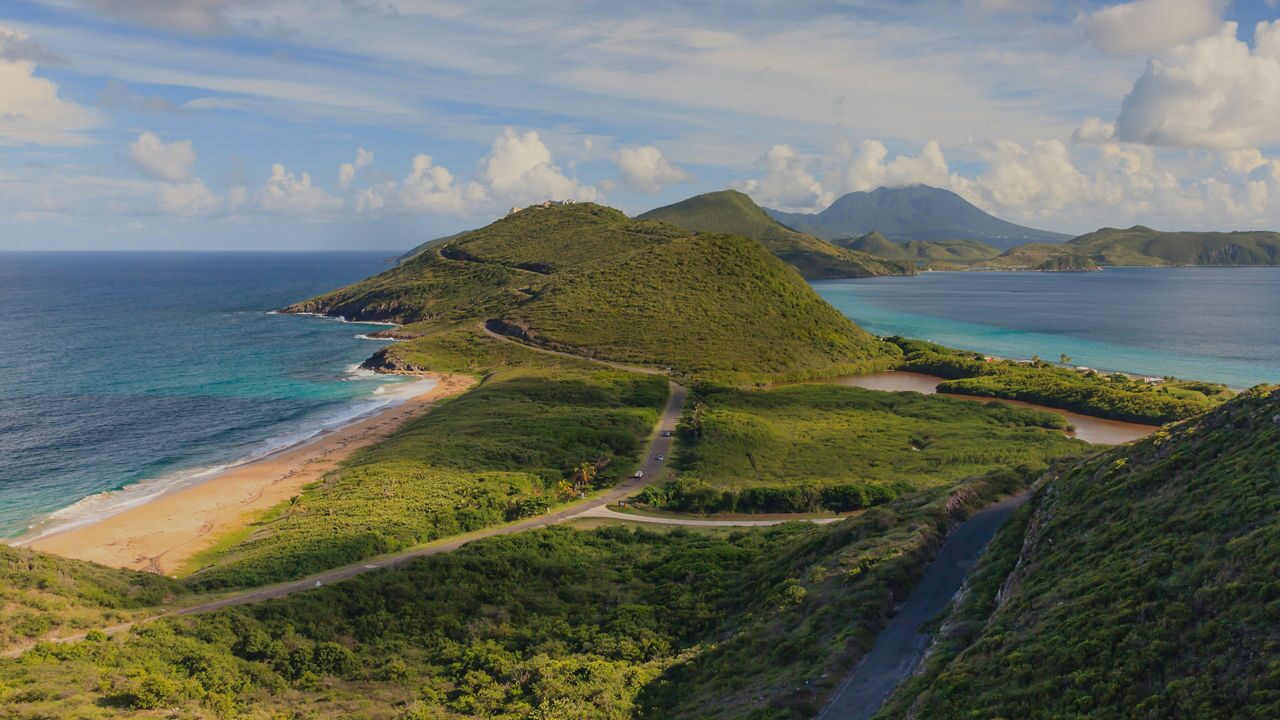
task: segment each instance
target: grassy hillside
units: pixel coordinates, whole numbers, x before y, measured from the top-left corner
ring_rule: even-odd
[[[534,299],[512,310],[507,317],[527,331],[533,341],[614,360],[670,366],[689,374],[747,381],[759,377],[800,377],[830,375],[845,367],[863,367],[891,361],[885,344],[850,323],[844,316],[820,299],[796,273],[771,256],[759,243],[732,235],[697,235],[657,245],[642,253],[630,253],[583,270],[555,277]]]
[[[899,500],[832,527],[803,524],[736,532],[649,532],[612,528],[587,532],[553,528],[475,542],[452,554],[423,558],[399,570],[373,573],[295,596],[196,616],[160,620],[115,638],[36,648],[19,659],[0,659],[0,698],[6,718],[288,717],[411,720],[422,718],[726,719],[809,718],[836,680],[859,660],[935,551],[945,528],[995,496],[1019,488],[1024,479],[1009,474]]]
[[[993,258],[1000,255],[1000,250],[986,243],[976,240],[945,240],[939,241],[909,240],[905,242],[893,242],[876,230],[856,238],[834,240],[837,245],[886,259],[925,265],[944,263],[965,264]]]
[[[1052,482],[1037,496],[1026,523],[1011,523],[984,563],[985,580],[977,583],[953,616],[940,653],[879,717],[942,720],[979,717],[1128,719],[1133,717],[1206,720],[1280,717],[1280,459],[1280,391],[1260,387],[1202,417],[1179,424],[1133,446],[1120,447],[1086,463]]]
[[[992,216],[950,191],[921,185],[879,189],[869,192],[855,192],[844,195],[820,213],[787,213],[770,210],[771,215],[788,226],[828,240],[844,237],[856,237],[875,230],[893,240],[978,240],[1004,250],[1028,242],[1060,242],[1068,240],[1070,236],[1017,225]]]
[[[134,619],[142,609],[155,607],[173,599],[187,591],[180,583],[164,576],[109,568],[91,563],[63,558],[0,544],[0,649],[52,635],[60,635],[122,623]],[[0,704],[4,696],[0,690]]]
[[[1142,226],[1135,226],[1127,229],[1106,228],[1081,236],[1061,245],[1031,245],[1015,248],[993,260],[992,265],[1010,267],[1037,267],[1049,261],[1065,257],[1083,259],[1078,261],[1104,266],[1255,265],[1280,265],[1280,232],[1163,232]]]
[[[802,377],[885,366],[897,355],[896,348],[872,338],[820,299],[798,275],[753,240],[735,236],[694,235],[664,222],[630,220],[618,211],[587,203],[542,209],[530,208],[437,246],[407,263],[359,283],[292,306],[286,310],[411,324],[396,333],[403,338],[437,334],[443,328],[478,327],[482,322],[532,341],[600,358],[672,368],[679,373],[742,380]],[[393,358],[412,353],[413,348],[395,348]]]
[[[1032,410],[912,393],[885,393],[835,385],[805,384],[766,390],[703,388],[695,396],[680,427],[679,479],[669,487],[652,487],[642,496],[647,503],[670,510],[700,512],[774,513],[854,510],[884,502],[909,491],[946,485],[999,468],[1045,465],[1054,458],[1086,452],[1089,446],[1062,434],[1067,423],[1059,416]]]
[[[416,343],[419,348],[432,348],[432,366],[485,373],[485,380],[474,389],[405,424],[388,440],[363,450],[300,495],[296,503],[285,503],[262,516],[240,536],[227,538],[198,561],[203,568],[186,579],[189,585],[205,589],[258,585],[299,576],[437,539],[532,515],[577,498],[572,482],[576,468],[586,461],[596,469],[591,485],[607,488],[633,471],[669,391],[664,378],[609,369],[593,364],[552,357],[499,340],[454,331]],[[485,363],[484,368],[450,368],[450,361],[469,353],[467,362]]]
[[[844,249],[820,239],[785,227],[770,216],[745,194],[731,189],[696,196],[680,202],[643,213],[636,219],[664,221],[693,232],[732,234],[760,241],[774,254],[797,269],[807,279],[829,279],[862,277],[910,272],[908,267]]]
[[[987,361],[981,354],[949,349],[932,343],[895,337],[887,339],[903,348],[904,358],[900,368],[950,379],[937,387],[939,392],[1025,401],[1099,417],[1140,423],[1159,424],[1184,419],[1211,409],[1233,396],[1229,389],[1219,384],[1168,378],[1154,384],[1122,374],[1104,374],[1091,370],[1079,370],[1034,359],[1028,362],[1001,360]]]

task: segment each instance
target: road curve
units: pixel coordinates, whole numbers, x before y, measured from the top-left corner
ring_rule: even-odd
[[[838,522],[848,518],[842,517],[817,517],[773,518],[753,520],[749,519],[716,519],[671,517],[618,512],[606,506],[599,506],[582,512],[578,517],[604,518],[632,522],[698,527],[761,527],[778,525],[788,522],[810,522],[816,524],[826,524]]]
[[[687,388],[669,380],[669,395],[659,420],[651,435],[641,468],[642,478],[633,478],[594,497],[554,512],[440,541],[395,554],[370,559],[325,571],[297,580],[248,590],[199,604],[180,608],[132,623],[126,623],[99,629],[109,635],[128,630],[136,624],[164,617],[195,614],[277,598],[327,585],[375,570],[399,567],[421,557],[451,552],[474,540],[511,534],[557,524],[587,516],[592,512],[631,495],[649,483],[663,467],[665,461],[657,458],[669,454],[671,447],[674,433],[687,398]],[[85,633],[53,639],[52,642],[70,642],[84,639]],[[17,648],[0,653],[0,657],[12,657],[20,654],[27,648]]]
[[[816,720],[866,720],[874,715],[897,686],[913,672],[926,649],[931,636],[920,631],[921,627],[940,613],[960,588],[966,575],[1010,513],[1026,501],[1028,495],[1024,494],[987,507],[957,527],[949,534],[937,556],[926,569],[923,577],[879,636],[874,646],[852,673],[836,690],[831,699],[818,716]]]
[[[556,356],[573,360],[590,362],[625,371],[653,375],[665,375],[670,373],[659,368],[629,365],[612,361],[604,360],[541,347],[527,343],[521,342],[509,336],[493,331],[486,325],[482,323],[480,327],[481,331],[489,337],[511,343],[520,347],[545,354]]]

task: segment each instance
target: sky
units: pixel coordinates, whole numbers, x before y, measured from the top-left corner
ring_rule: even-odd
[[[769,208],[819,211],[843,193],[919,183],[950,189],[1000,218],[1070,234],[1140,223],[1162,229],[1280,229],[1280,9],[1273,0],[1137,0],[1125,3],[1060,0],[620,1],[574,0],[516,3],[479,0],[8,0],[0,8],[0,249],[341,249],[402,250],[425,240],[486,224],[510,209],[548,199],[592,200],[637,213],[702,192],[735,187]]]

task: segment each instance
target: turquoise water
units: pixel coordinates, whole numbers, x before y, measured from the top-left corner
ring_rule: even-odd
[[[1280,382],[1280,268],[1113,268],[1093,273],[925,273],[918,276],[813,282],[818,294],[868,330],[879,335],[899,334],[1009,358],[1028,358],[1034,354],[1055,362],[1063,352],[1077,365],[1156,376],[1168,375],[1220,382],[1236,387]]]
[[[385,253],[0,253],[0,495],[0,536],[80,524],[183,484],[196,482],[224,468],[293,444],[422,390],[413,383],[360,370],[357,365],[385,343],[358,337],[377,328],[327,319],[269,314],[272,309],[388,268]]]

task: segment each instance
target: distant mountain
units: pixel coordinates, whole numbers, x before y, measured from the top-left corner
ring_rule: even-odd
[[[911,273],[909,266],[841,248],[819,238],[793,230],[779,223],[745,194],[731,189],[700,195],[640,214],[636,219],[663,221],[689,231],[731,234],[759,241],[776,256],[794,267],[807,279],[828,279]]]
[[[769,210],[769,214],[785,225],[827,240],[860,236],[875,230],[894,241],[921,240],[977,240],[1003,250],[1031,242],[1061,242],[1071,239],[1068,235],[1025,227],[999,219],[981,210],[951,191],[921,185],[895,188],[880,188],[870,192],[849,193],[836,200],[831,206],[819,213],[791,213]]]
[[[1057,245],[1030,244],[1013,248],[991,261],[992,265],[1007,267],[1038,267],[1050,261],[1064,262],[1058,258],[1080,258],[1094,265],[1107,266],[1169,266],[1192,265],[1227,266],[1237,265],[1264,266],[1280,264],[1280,233],[1260,231],[1234,232],[1163,232],[1139,225],[1126,229],[1104,228]]]
[[[898,261],[918,263],[969,263],[993,258],[1001,254],[999,249],[979,240],[959,240],[937,241],[911,240],[904,242],[891,241],[878,231],[873,231],[857,238],[833,241],[836,245],[877,257]]]

